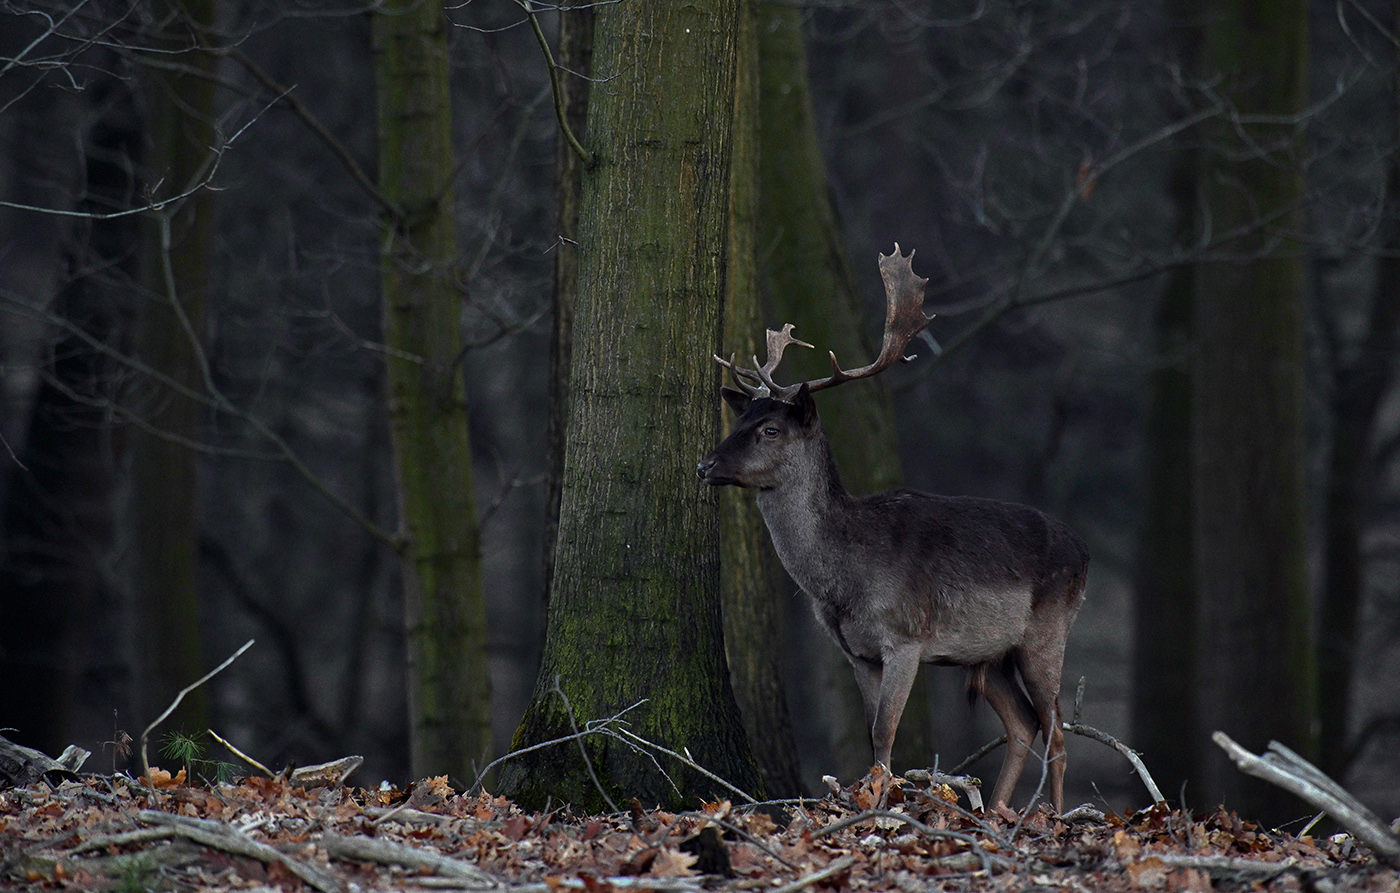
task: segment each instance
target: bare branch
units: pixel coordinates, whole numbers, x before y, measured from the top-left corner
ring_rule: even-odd
[[[545,36],[536,16],[531,0],[514,0],[526,14],[545,58],[550,79],[556,115],[561,132],[570,148],[579,158],[586,170],[592,170],[596,163],[596,157],[580,143],[568,123],[558,73],[558,68]]]
[[[1400,867],[1400,839],[1374,814],[1339,785],[1298,754],[1276,741],[1270,741],[1267,754],[1257,756],[1244,749],[1222,731],[1215,731],[1211,737],[1230,757],[1242,772],[1280,787],[1300,797],[1313,806],[1324,811],[1370,848],[1382,860],[1395,867]]]
[[[216,667],[194,682],[180,691],[165,711],[145,728],[139,738],[139,767],[141,777],[149,774],[149,765],[147,757],[147,740],[151,731],[165,720],[178,706],[186,695],[193,691],[230,665],[236,659],[253,645],[255,640],[251,639]]]

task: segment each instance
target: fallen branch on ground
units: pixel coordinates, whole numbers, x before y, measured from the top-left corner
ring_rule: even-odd
[[[1275,741],[1269,742],[1267,754],[1254,755],[1236,743],[1223,731],[1215,731],[1211,737],[1230,757],[1242,772],[1280,787],[1298,796],[1316,808],[1326,812],[1356,838],[1366,844],[1381,860],[1394,867],[1400,867],[1400,837],[1390,831],[1386,824],[1338,784],[1297,753]]]

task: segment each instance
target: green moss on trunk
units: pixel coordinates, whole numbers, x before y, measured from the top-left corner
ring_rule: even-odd
[[[379,183],[383,196],[399,211],[385,220],[380,259],[385,342],[388,346],[388,396],[405,561],[405,607],[408,642],[411,766],[415,777],[448,773],[467,781],[490,754],[490,697],[479,537],[472,487],[470,446],[463,379],[458,365],[463,347],[460,325],[461,296],[456,284],[456,240],[452,202],[451,114],[446,24],[441,3],[388,0],[373,15],[379,126]]]
[[[578,287],[572,337],[568,434],[545,653],[535,693],[515,742],[522,747],[569,734],[572,728],[554,683],[566,694],[578,724],[606,717],[645,699],[628,717],[632,732],[676,750],[687,749],[698,763],[744,788],[758,782],[727,678],[720,625],[717,497],[694,477],[694,464],[711,446],[716,427],[715,366],[709,355],[718,338],[724,277],[737,2],[692,4],[625,4],[598,8],[594,42],[594,74],[609,80],[590,97],[587,132],[598,166],[584,177],[578,237]],[[662,763],[671,780],[659,773],[652,758],[614,740],[588,739],[599,781],[612,797],[687,806],[725,792],[702,776]],[[589,810],[604,806],[573,744],[521,755],[504,766],[499,787],[531,809],[560,798]]]

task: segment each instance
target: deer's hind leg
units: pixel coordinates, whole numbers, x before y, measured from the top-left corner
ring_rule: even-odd
[[[1022,773],[1037,731],[1036,713],[1011,674],[1009,663],[990,663],[985,665],[981,692],[1003,723],[1007,736],[1006,753],[991,801],[992,807],[1007,806]]]
[[[1034,618],[1030,631],[1017,656],[1017,664],[1047,746],[1046,753],[1051,802],[1058,814],[1064,810],[1064,779],[1066,767],[1066,752],[1062,727],[1064,718],[1059,705],[1059,694],[1066,642],[1073,612],[1046,612],[1047,616]]]

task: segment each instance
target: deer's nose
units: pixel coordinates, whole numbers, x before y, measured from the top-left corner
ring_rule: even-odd
[[[714,468],[717,461],[711,458],[707,458],[701,460],[697,465],[696,470],[697,476],[702,480],[706,480],[710,471]]]

